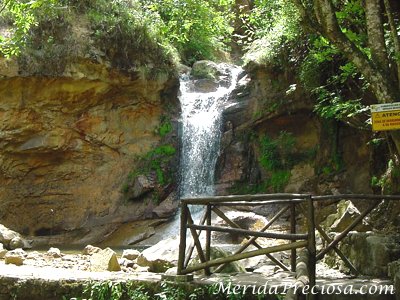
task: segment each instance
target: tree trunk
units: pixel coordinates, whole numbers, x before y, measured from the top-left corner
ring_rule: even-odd
[[[397,70],[397,79],[399,86],[399,90],[400,88],[400,37],[399,39],[397,28],[394,17],[390,2],[389,0],[384,0],[384,3],[387,16],[390,26],[392,38],[394,46],[395,54],[395,59]]]
[[[373,63],[388,77],[390,73],[388,55],[385,42],[384,31],[382,17],[382,11],[380,3],[380,0],[365,0],[365,12],[367,28],[368,38],[368,43],[371,50],[371,54]]]

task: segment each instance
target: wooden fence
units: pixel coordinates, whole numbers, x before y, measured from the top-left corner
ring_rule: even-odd
[[[177,274],[182,275],[201,270],[207,275],[211,275],[211,267],[216,267],[215,272],[220,271],[227,263],[260,255],[265,255],[278,266],[286,271],[296,271],[297,248],[306,248],[306,254],[308,283],[311,287],[315,285],[316,275],[316,263],[332,250],[343,260],[353,274],[357,276],[359,272],[346,256],[341,252],[337,246],[347,235],[353,229],[384,200],[400,200],[400,195],[366,195],[358,194],[313,196],[309,194],[290,194],[283,193],[279,194],[237,195],[191,198],[181,199],[180,234],[180,241]],[[315,202],[326,202],[331,205],[341,200],[366,200],[370,202],[366,209],[346,228],[332,240],[320,225],[315,223]],[[260,231],[247,230],[228,218],[220,208],[225,207],[274,205],[283,206]],[[211,259],[211,231],[230,233],[244,236],[248,240],[233,254],[224,258]],[[280,217],[288,211],[290,216],[290,232],[286,233],[267,231]],[[260,237],[290,241],[285,244],[264,248],[255,240]],[[204,213],[200,219],[199,224],[195,224],[189,206],[201,206],[205,207]],[[306,218],[306,232],[296,233],[296,213],[300,213]],[[290,266],[287,266],[271,254],[284,251],[290,251]],[[212,226],[211,221],[212,211],[229,226]],[[315,235],[316,230],[327,245],[317,253]],[[189,265],[195,247],[201,263]],[[191,232],[193,242],[187,246],[187,231]],[[199,237],[202,231],[205,231],[205,245],[203,246]],[[243,252],[251,245],[255,246],[257,250]]]

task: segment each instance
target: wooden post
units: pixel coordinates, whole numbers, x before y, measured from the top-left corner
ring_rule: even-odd
[[[316,252],[315,229],[315,221],[313,201],[311,195],[309,195],[307,200],[308,212],[307,216],[308,230],[308,243],[307,247],[308,253],[308,266],[309,284],[311,290],[315,286],[316,282]],[[307,300],[312,300],[317,299],[317,296],[310,293],[307,296]]]
[[[187,204],[181,202],[180,226],[180,237],[179,252],[177,270],[177,274],[179,275],[183,274],[185,257],[186,247],[186,241],[187,221],[187,210],[188,212]]]
[[[206,257],[201,246],[201,244],[199,236],[196,229],[191,227],[194,223],[192,218],[190,212],[188,212],[188,227],[190,230],[193,238],[194,244],[196,247],[197,252],[201,263],[206,263]],[[212,275],[211,274],[210,270],[207,266],[204,270],[206,276]]]
[[[290,204],[290,222],[291,220],[290,229],[290,233],[295,234],[296,234],[296,207],[294,203],[292,204]],[[297,254],[296,253],[296,249],[292,249],[291,252],[291,271],[294,272],[296,271],[296,258]]]
[[[194,242],[192,241],[188,248],[188,253],[187,251],[184,263],[184,267],[185,269],[188,265],[192,256],[195,246]],[[203,225],[204,224],[206,220],[207,213],[205,210],[204,213],[203,213],[199,224]],[[199,230],[198,233],[199,236],[201,234],[201,230]]]
[[[206,261],[209,261],[211,257],[211,232],[212,231],[208,230],[206,232],[206,238],[205,255]],[[211,226],[211,209],[212,209],[211,205],[207,205],[206,210],[206,224],[207,226]]]

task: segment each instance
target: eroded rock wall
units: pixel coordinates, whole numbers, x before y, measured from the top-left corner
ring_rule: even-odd
[[[218,163],[217,174],[218,191],[220,194],[241,193],[280,192],[324,194],[347,193],[372,193],[370,185],[371,179],[371,149],[367,144],[372,134],[368,132],[362,132],[344,124],[319,118],[314,111],[314,100],[302,88],[295,74],[289,68],[250,64],[246,67],[247,75],[242,78],[231,100],[231,104],[224,113],[225,124],[221,155]],[[262,139],[267,136],[270,142],[274,143],[282,133],[289,135],[292,140],[291,149],[279,149],[280,145],[277,145],[277,151],[286,152],[286,159],[292,159],[290,163],[282,162],[286,169],[268,170],[263,164],[266,154],[262,147]],[[271,173],[281,172],[285,178],[272,178]]]
[[[36,235],[54,234],[62,231],[142,218],[151,216],[154,202],[124,202],[121,189],[128,174],[134,168],[134,159],[146,153],[157,145],[161,138],[156,132],[163,115],[176,116],[179,106],[176,99],[178,82],[173,76],[160,74],[151,78],[111,68],[105,64],[83,59],[68,66],[62,76],[51,77],[37,76],[20,76],[18,62],[1,60],[0,84],[0,223],[25,234]]]

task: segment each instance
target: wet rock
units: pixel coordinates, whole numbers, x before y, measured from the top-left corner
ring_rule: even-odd
[[[215,79],[216,77],[220,72],[218,65],[214,62],[205,60],[201,60],[194,63],[192,67],[191,74],[193,77],[198,78]]]
[[[0,243],[0,259],[3,259],[6,254],[8,251],[6,249],[5,250],[3,245],[4,244]]]
[[[129,260],[135,260],[140,254],[141,253],[137,250],[131,249],[126,249],[123,251],[122,258],[125,258]]]
[[[149,267],[149,272],[164,272],[168,269],[176,265],[178,256],[178,247],[179,243],[177,238],[169,238],[158,243],[151,247],[146,249],[141,253],[137,259],[137,265],[144,267]]]
[[[177,211],[179,203],[176,193],[171,193],[168,197],[157,206],[153,211],[159,218],[165,218],[170,217]]]
[[[4,257],[5,260],[5,264],[13,264],[19,266],[23,264],[25,259],[27,255],[27,253],[23,250],[19,248],[18,249],[12,250],[7,252]]]
[[[190,86],[190,92],[205,93],[209,93],[217,91],[219,84],[215,80],[209,79],[198,79],[193,82],[193,85]]]
[[[60,258],[62,255],[60,249],[52,247],[47,251],[47,255],[48,255],[54,258]]]
[[[101,248],[90,245],[88,245],[82,250],[82,254],[85,255],[92,255],[101,251],[102,250]]]
[[[93,254],[90,259],[90,270],[94,272],[109,271],[121,271],[121,268],[119,263],[117,257],[116,253],[111,249],[109,247],[98,252]]]

